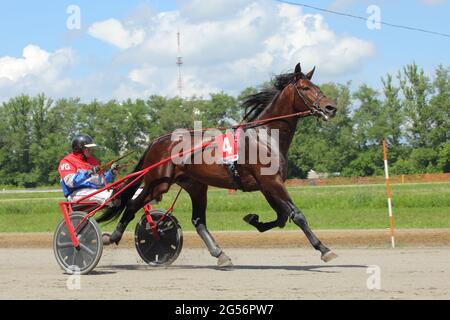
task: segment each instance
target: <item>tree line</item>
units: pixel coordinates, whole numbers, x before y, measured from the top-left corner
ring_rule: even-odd
[[[367,176],[383,174],[383,160],[380,143],[384,139],[388,139],[390,168],[392,174],[404,174],[450,172],[450,68],[439,65],[430,78],[415,63],[404,67],[394,76],[389,74],[382,78],[380,92],[364,84],[352,92],[350,83],[341,84],[328,83],[321,85],[322,92],[337,103],[338,111],[336,118],[329,122],[318,121],[312,117],[300,119],[289,155],[290,177],[304,178],[311,169],[320,172],[336,173],[342,176]],[[246,88],[237,97],[222,92],[212,94],[207,98],[193,96],[187,99],[171,98],[155,95],[143,99],[101,102],[96,100],[84,104],[77,98],[53,100],[43,94],[35,96],[21,95],[2,103],[0,109],[0,184],[27,187],[58,184],[59,180],[57,169],[60,159],[69,152],[71,138],[78,133],[90,134],[99,146],[96,151],[96,156],[105,162],[116,157],[127,150],[136,149],[140,151],[134,154],[135,159],[139,158],[145,148],[152,139],[178,128],[191,128],[196,120],[203,121],[203,127],[216,127],[238,123],[244,114],[240,105],[247,95],[256,92],[257,88]]]

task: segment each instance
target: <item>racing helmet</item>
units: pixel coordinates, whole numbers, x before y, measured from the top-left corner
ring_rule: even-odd
[[[82,153],[83,149],[87,147],[88,148],[95,147],[98,145],[94,144],[93,140],[89,135],[81,134],[76,136],[72,139],[72,151],[75,153]]]

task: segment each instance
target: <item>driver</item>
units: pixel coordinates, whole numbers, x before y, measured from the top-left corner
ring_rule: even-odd
[[[72,152],[63,158],[60,162],[58,170],[61,178],[61,184],[64,195],[69,201],[75,201],[92,193],[97,189],[105,187],[107,183],[112,183],[118,172],[118,166],[114,163],[109,170],[104,173],[100,172],[99,161],[92,156],[92,148],[97,146],[89,135],[79,134],[72,139]],[[100,204],[104,203],[113,193],[109,190],[105,190],[91,197],[86,200],[96,202]]]

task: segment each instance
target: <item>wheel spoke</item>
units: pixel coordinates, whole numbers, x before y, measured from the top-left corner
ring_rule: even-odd
[[[160,230],[158,231],[165,232],[169,230],[171,230],[176,226],[173,224],[165,224],[167,225],[163,225],[161,228],[157,228]]]
[[[80,249],[81,260],[83,267],[86,267],[87,265],[86,261],[88,261],[90,264],[91,262],[95,257],[95,255],[89,255],[87,254],[81,250]]]
[[[85,239],[87,239],[89,240],[96,237],[96,232],[94,228],[93,228],[91,224],[88,224],[90,225],[86,227],[84,234]]]
[[[74,247],[73,243],[71,242],[59,242],[58,241],[57,246],[59,249],[64,249],[72,247]]]
[[[95,256],[96,252],[95,252],[85,245],[81,243],[80,242],[80,247],[81,249],[86,251],[90,254],[94,256]]]
[[[75,262],[77,255],[78,252],[76,248],[74,248],[73,251],[72,261],[71,266],[75,266]]]

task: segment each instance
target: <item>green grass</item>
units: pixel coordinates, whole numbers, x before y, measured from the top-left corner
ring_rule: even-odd
[[[364,186],[290,187],[289,191],[295,203],[305,214],[312,229],[367,229],[388,227],[388,218],[385,185],[365,185]],[[396,228],[450,228],[450,183],[437,183],[433,184],[409,184],[392,186],[392,196],[395,224]],[[0,194],[0,232],[52,232],[62,217],[57,203],[63,199],[60,193]],[[238,192],[234,195],[229,195],[227,190],[210,189],[207,216],[208,225],[211,230],[254,230],[241,220],[246,213],[258,213],[262,221],[274,220],[275,214],[259,192],[251,193]],[[190,220],[191,216],[191,204],[187,193],[182,193],[175,209],[175,213],[184,230],[193,230]],[[175,195],[175,187],[157,207],[168,208]],[[298,229],[294,224],[288,224],[286,229]],[[106,230],[111,230],[115,224],[102,227]],[[129,229],[133,229],[136,223],[131,223]]]

